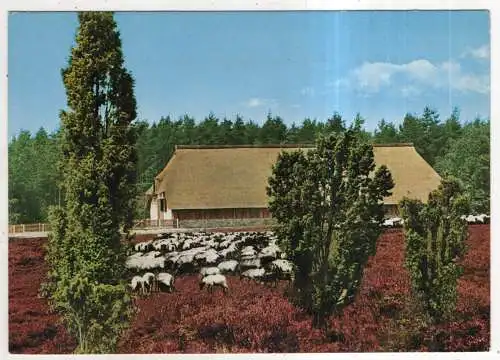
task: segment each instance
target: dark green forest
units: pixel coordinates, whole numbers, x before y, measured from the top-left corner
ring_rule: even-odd
[[[413,143],[420,155],[442,175],[453,175],[462,182],[471,198],[474,212],[489,212],[490,184],[490,121],[479,119],[460,119],[458,108],[444,119],[433,109],[426,107],[421,114],[406,114],[399,126],[381,119],[373,133],[364,129],[364,120],[360,114],[351,120],[345,120],[339,113],[324,121],[308,119],[287,126],[281,117],[269,113],[262,125],[238,116],[234,119],[220,119],[211,114],[199,122],[187,115],[174,119],[163,117],[157,122],[137,121],[134,126],[138,136],[137,147],[139,157],[137,167],[138,173],[136,219],[148,217],[143,194],[152,184],[154,176],[164,167],[172,155],[175,145],[246,145],[314,143],[317,134],[322,132],[341,131],[352,124],[360,130],[361,136],[370,141],[381,144],[405,142]],[[10,140],[8,145],[9,193],[9,224],[46,222],[49,206],[63,201],[58,190],[58,143],[59,131],[49,133],[41,127],[36,135],[24,130]]]

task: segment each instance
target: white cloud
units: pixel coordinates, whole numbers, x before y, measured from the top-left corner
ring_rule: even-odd
[[[276,100],[272,99],[268,99],[260,98],[254,97],[256,98],[251,98],[246,101],[243,103],[246,107],[251,108],[261,107],[266,106],[276,106],[277,104]]]
[[[483,94],[488,94],[490,90],[489,76],[464,72],[460,64],[453,61],[444,62],[439,64],[434,64],[425,59],[418,59],[405,64],[398,64],[383,62],[366,62],[357,68],[351,71],[347,77],[338,79],[329,86],[342,87],[349,87],[358,91],[363,95],[367,95],[378,93],[381,89],[391,87],[395,89],[404,96],[413,96],[417,95],[427,88],[444,89],[450,88],[456,90],[466,92],[475,92]]]
[[[247,107],[258,107],[264,104],[264,101],[262,99],[256,98],[252,98],[245,102]]]
[[[406,85],[408,86],[404,86],[399,90],[401,91],[401,95],[406,98],[411,97],[413,97],[421,94],[421,90],[416,87],[411,85]]]
[[[302,88],[300,92],[303,96],[313,97],[315,95],[315,91],[313,87],[308,86],[303,88]]]
[[[477,48],[469,48],[460,56],[463,57],[470,57],[478,59],[488,59],[490,56],[490,45],[489,47],[488,43]]]
[[[390,84],[392,76],[397,72],[398,66],[390,63],[371,63],[365,62],[359,67],[353,70],[351,76],[359,88],[369,93],[376,92],[382,87]]]

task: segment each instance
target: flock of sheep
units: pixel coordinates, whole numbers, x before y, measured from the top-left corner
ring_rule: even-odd
[[[130,250],[126,265],[132,278],[130,285],[133,291],[143,295],[156,291],[164,291],[171,292],[175,290],[175,278],[181,275],[186,274],[200,273],[200,290],[206,288],[211,291],[217,286],[225,292],[229,291],[225,274],[240,275],[240,278],[246,278],[256,280],[262,283],[272,283],[277,284],[278,280],[292,280],[293,274],[293,264],[287,260],[285,255],[276,243],[277,239],[272,232],[260,232],[208,233],[198,232],[194,233],[165,233],[158,235],[155,239],[134,245]],[[488,223],[490,218],[487,214],[462,216],[469,224]],[[385,220],[383,226],[387,228],[402,227],[402,218],[394,217]]]
[[[480,214],[478,215],[462,215],[461,218],[462,220],[466,220],[468,224],[484,224],[489,223],[490,219],[490,216],[485,214]],[[384,220],[383,225],[384,227],[389,228],[401,227],[403,225],[403,221],[402,218],[398,217],[393,217]]]
[[[175,278],[181,275],[186,274],[200,273],[200,290],[206,288],[211,291],[217,286],[225,292],[229,291],[225,274],[238,275],[242,278],[252,279],[265,283],[272,283],[276,285],[279,280],[291,280],[293,275],[293,264],[285,259],[285,255],[276,243],[276,237],[270,232],[200,233],[196,233],[163,233],[152,240],[135,244],[128,257],[126,265],[132,277],[130,285],[133,291],[143,295],[156,291],[163,291],[172,292],[175,288]]]

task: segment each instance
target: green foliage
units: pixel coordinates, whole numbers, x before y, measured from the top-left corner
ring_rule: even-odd
[[[124,330],[131,315],[131,299],[127,293],[126,284],[113,285],[93,282],[86,276],[82,274],[77,274],[71,278],[64,278],[53,297],[65,300],[57,303],[56,309],[65,314],[64,322],[70,333],[77,335],[78,345],[75,353],[109,353],[113,351],[117,341],[116,334]]]
[[[445,155],[438,158],[436,164],[436,170],[445,176],[452,176],[458,178],[465,186],[465,190],[470,195],[472,200],[471,207],[474,213],[479,213],[484,212],[489,213],[490,205],[490,121],[477,121],[465,125],[461,131],[461,136],[455,136],[455,138],[450,140],[448,150]],[[456,131],[456,124],[450,123],[450,127],[454,126]]]
[[[8,164],[9,172],[9,199],[14,200],[8,210],[15,212],[9,219],[9,223],[32,223],[46,221],[48,214],[48,207],[58,202],[58,190],[56,185],[57,173],[56,161],[57,151],[56,134],[49,135],[42,127],[33,137],[28,131],[22,131],[18,137],[14,137],[9,144],[8,149],[9,160]]]
[[[340,115],[335,113],[331,118],[324,122],[307,118],[287,127],[284,120],[277,116],[268,115],[261,127],[253,121],[246,121],[238,114],[235,119],[219,119],[212,113],[203,121],[197,123],[194,118],[185,115],[176,120],[166,116],[151,124],[145,121],[138,122],[134,125],[137,135],[137,166],[138,182],[135,192],[137,197],[135,214],[139,217],[148,216],[141,198],[151,185],[154,178],[170,159],[176,144],[224,144],[233,145],[290,143],[313,144],[318,133],[338,132],[346,130],[346,123]],[[473,199],[472,208],[475,212],[489,212],[489,140],[489,121],[478,120],[463,126],[459,120],[459,112],[456,108],[446,120],[441,121],[436,111],[426,108],[421,115],[406,115],[401,127],[382,119],[373,133],[363,130],[364,120],[358,113],[351,124],[359,130],[364,140],[382,144],[404,142],[413,142],[418,152],[443,176],[450,174],[460,179]],[[64,194],[60,192],[56,184],[61,172],[57,169],[56,160],[61,133],[48,134],[42,129],[35,136],[23,131],[9,143],[9,199],[17,199],[18,204],[12,207],[17,215],[11,219],[21,223],[46,222],[49,206],[64,203]]]
[[[62,206],[54,207],[50,213],[50,220],[53,230],[49,238],[47,250],[47,261],[50,266],[47,283],[42,286],[42,293],[48,296],[51,306],[60,313],[67,328],[78,340],[77,352],[94,353],[112,352],[130,316],[130,300],[123,280],[125,271],[125,253],[121,241],[121,228],[127,236],[132,223],[136,197],[136,171],[137,155],[135,146],[140,128],[132,125],[136,115],[136,104],[133,92],[133,79],[124,67],[120,39],[112,13],[105,12],[79,13],[79,27],[75,45],[71,53],[68,67],[62,71],[69,109],[61,112],[61,129],[59,170],[61,174],[61,188],[65,201]]]
[[[396,143],[400,142],[399,135],[397,130],[394,124],[386,122],[383,118],[378,124],[378,128],[374,132],[373,138],[375,143],[384,144]]]
[[[438,323],[451,317],[456,308],[457,290],[457,281],[461,273],[461,268],[457,262],[466,250],[464,242],[467,236],[467,223],[459,217],[467,213],[469,204],[457,180],[453,179],[444,179],[437,190],[430,193],[427,205],[412,199],[403,199],[399,205],[404,222],[404,229],[406,241],[405,263],[410,273],[413,289],[425,312],[433,321]]]
[[[12,198],[8,200],[8,218],[9,224],[16,224],[18,223],[20,218],[19,205],[19,200],[16,198]]]
[[[259,132],[258,143],[261,144],[280,144],[284,143],[286,139],[287,129],[286,125],[284,123],[282,118],[278,116],[274,117],[269,113],[267,116],[267,118]]]
[[[267,192],[270,197],[269,209],[277,222],[276,231],[280,244],[293,262],[297,265],[295,273],[294,284],[295,301],[314,316],[314,326],[326,326],[326,317],[330,314],[338,311],[352,300],[361,282],[362,273],[369,256],[374,254],[376,241],[379,235],[383,218],[382,199],[390,194],[389,190],[394,186],[390,173],[384,165],[375,170],[372,146],[361,140],[362,136],[354,127],[346,131],[337,132],[319,136],[315,148],[305,152],[300,151],[282,152],[273,168]]]

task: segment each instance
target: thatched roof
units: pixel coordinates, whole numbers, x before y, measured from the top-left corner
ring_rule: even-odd
[[[311,146],[306,145],[280,146],[177,146],[173,156],[167,165],[155,179],[155,194],[164,192],[168,207],[172,209],[257,208],[266,208],[268,203],[266,192],[267,181],[272,171],[272,167],[282,149],[290,151]],[[387,204],[396,204],[405,196],[427,201],[428,193],[439,186],[440,177],[433,169],[417,152],[412,144],[391,144],[389,145],[374,145],[375,162],[377,166],[385,164],[391,172],[395,183],[392,196],[383,200]]]

